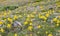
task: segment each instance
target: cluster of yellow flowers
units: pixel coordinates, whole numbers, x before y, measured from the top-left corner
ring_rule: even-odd
[[[59,26],[60,24],[60,20],[56,18],[53,18],[53,22],[57,23],[56,24],[56,26]]]
[[[11,29],[12,28],[12,25],[14,23],[15,20],[19,20],[19,18],[24,18],[25,21],[22,22],[24,26],[29,26],[27,27],[27,30],[29,30],[29,31],[33,31],[34,28],[36,27],[37,29],[43,28],[43,26],[41,26],[41,24],[38,23],[38,24],[36,24],[37,22],[35,23],[34,20],[36,20],[39,19],[39,21],[45,21],[43,22],[44,23],[44,22],[47,23],[47,21],[49,18],[55,12],[51,12],[50,11],[42,14],[37,12],[33,12],[29,14],[26,14],[24,13],[24,15],[19,15],[17,16],[17,14],[14,15],[14,16],[12,15],[10,16],[10,13],[11,11],[10,12],[6,13],[6,10],[1,17],[2,18],[2,16],[4,16],[4,19],[2,19],[3,21],[0,21],[0,25],[2,25],[5,24],[8,29]],[[58,15],[58,18],[53,18],[52,22],[53,21],[53,23],[55,23],[56,24],[56,26],[59,26],[60,25],[60,20],[58,18],[60,18]],[[3,28],[0,29],[0,32],[5,32],[5,30]],[[48,36],[54,36],[52,34],[48,34],[49,32],[46,32],[46,34],[48,34]],[[18,36],[17,34],[14,34],[14,36]],[[36,25],[35,27],[33,26]],[[40,20],[41,18],[42,20]],[[26,16],[26,15],[28,15]],[[38,18],[36,19],[36,18]],[[13,16],[13,17],[12,16]],[[39,25],[38,24],[39,24]],[[38,26],[37,25],[38,25]],[[37,27],[36,27],[37,26]],[[32,35],[31,36],[32,36]]]
[[[0,36],[4,35],[5,36],[4,33],[9,35],[9,33],[13,33],[14,35],[11,36],[20,36],[21,35],[21,36],[40,36],[41,35],[41,36],[45,36],[46,35],[46,36],[55,36],[56,33],[55,33],[57,30],[60,30],[60,29],[57,28],[60,28],[60,15],[57,16],[55,16],[56,14],[53,13],[58,13],[59,14],[60,13],[60,10],[55,10],[55,8],[52,7],[54,9],[49,9],[47,8],[47,10],[46,11],[44,10],[44,6],[41,5],[41,6],[38,6],[38,9],[41,9],[41,11],[38,11],[35,8],[34,11],[29,11],[29,10],[31,10],[31,8],[29,10],[26,10],[27,7],[26,6],[21,7],[21,10],[22,8],[25,7],[24,9],[23,12],[18,12],[17,10],[16,12],[12,12],[11,10],[8,10],[8,11],[2,11],[0,12]],[[57,0],[57,2],[56,2],[56,8],[59,8],[60,7],[60,2]],[[38,5],[39,3],[38,2],[32,4],[34,6]],[[31,4],[27,5],[30,6]],[[48,0],[49,2],[50,0]],[[58,12],[55,11],[58,11]],[[35,5],[35,4],[37,4]],[[33,10],[33,8],[32,9]],[[51,23],[51,22],[53,22]],[[41,2],[40,2],[41,3]],[[46,2],[47,3],[47,2]],[[57,2],[58,2],[58,3]],[[45,4],[45,3],[44,3]],[[19,10],[20,10],[20,9]],[[24,11],[25,11],[25,12]],[[27,12],[28,11],[28,12]],[[58,13],[59,12],[59,13]],[[19,35],[18,35],[19,34]],[[60,36],[60,35],[59,36]]]
[[[3,24],[2,20],[1,22],[0,20],[0,24]]]

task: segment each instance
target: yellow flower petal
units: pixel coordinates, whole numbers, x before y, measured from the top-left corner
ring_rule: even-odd
[[[30,27],[29,25],[28,30],[32,31],[33,27],[31,25]]]
[[[54,36],[52,34],[48,34],[48,36]]]
[[[37,28],[41,28],[41,25],[38,25]]]
[[[18,36],[16,32],[14,35],[14,36]]]

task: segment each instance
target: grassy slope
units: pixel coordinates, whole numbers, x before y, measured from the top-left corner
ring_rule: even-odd
[[[19,12],[19,10],[21,10],[21,12],[27,11],[28,12],[28,10],[23,10],[23,9],[26,9],[27,7],[31,7],[31,6],[35,7],[34,9],[36,9],[37,11],[36,6],[40,6],[41,4],[37,3],[35,5],[29,5],[30,3],[29,4],[25,5],[23,7],[19,5],[24,2],[24,1],[20,0],[16,2],[15,0],[13,0],[14,2],[12,2],[13,4],[11,4],[11,2],[10,1],[12,1],[12,0],[9,1],[9,0],[3,2],[0,2],[0,6],[4,6],[4,5],[7,6],[7,5],[13,5],[14,4],[15,5],[17,4],[19,7],[16,10],[12,10],[12,12],[14,14],[15,12]],[[9,35],[8,36],[13,36],[13,33],[9,33]],[[20,36],[24,36],[23,33],[22,34],[18,33]],[[31,1],[25,1],[27,3]],[[55,32],[53,31],[53,28],[50,29],[52,31]],[[23,32],[26,32],[26,30],[23,30]],[[47,5],[46,7],[49,6]],[[17,2],[19,2],[19,4]],[[32,0],[35,1],[35,0]],[[38,2],[39,0],[37,1]],[[7,2],[5,3],[5,2]],[[8,3],[9,2],[9,3]],[[35,3],[35,2],[34,2]],[[6,4],[7,3],[7,4]],[[3,4],[3,5],[2,4]],[[44,6],[44,5],[43,5]],[[26,7],[25,7],[26,6]],[[4,9],[4,8],[3,8]],[[48,8],[49,9],[49,8]],[[45,9],[46,10],[46,9]],[[22,14],[23,15],[23,14]]]

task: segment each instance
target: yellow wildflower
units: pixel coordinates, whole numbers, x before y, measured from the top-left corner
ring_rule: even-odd
[[[28,17],[27,16],[26,21],[29,21],[31,19]]]
[[[37,28],[41,28],[41,25],[38,25]]]
[[[1,22],[0,20],[0,24],[3,24],[2,20]]]
[[[28,23],[28,21],[26,21],[25,20],[24,25],[27,25]]]
[[[30,27],[29,25],[28,30],[32,31],[33,27],[31,25]]]
[[[44,16],[49,17],[49,14],[48,13]]]
[[[18,36],[17,32],[16,34],[15,32],[14,36]]]
[[[46,35],[48,32],[49,31],[46,31]]]
[[[57,23],[60,23],[60,20],[57,20]]]
[[[7,28],[11,28],[11,24],[7,24]]]
[[[32,25],[32,22],[30,22],[30,25]]]
[[[57,21],[57,18],[53,18],[53,21]]]
[[[4,32],[4,29],[2,27],[0,30],[2,32]]]
[[[48,17],[42,16],[40,16],[40,18],[46,20],[47,18]]]
[[[48,36],[54,36],[52,34],[48,34]]]
[[[12,19],[11,18],[7,18],[9,22],[12,22]]]
[[[41,16],[42,19],[47,20],[47,17],[43,16]]]
[[[56,24],[56,26],[59,26],[59,24]]]
[[[39,16],[39,18],[43,18],[43,16]]]
[[[49,13],[47,14],[52,14],[52,11],[50,10],[46,11]]]
[[[18,18],[15,14],[14,19],[14,20]]]

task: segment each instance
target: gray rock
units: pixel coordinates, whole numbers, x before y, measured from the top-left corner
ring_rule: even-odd
[[[21,26],[22,26],[21,22],[15,21],[13,25],[14,27]]]

